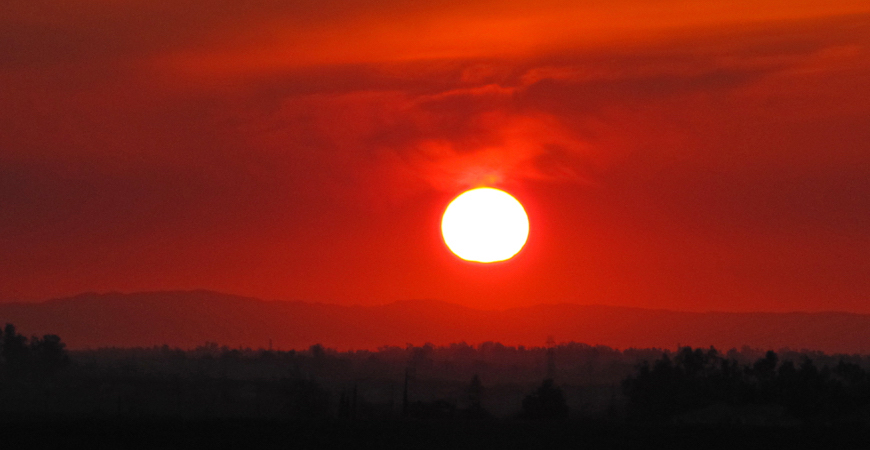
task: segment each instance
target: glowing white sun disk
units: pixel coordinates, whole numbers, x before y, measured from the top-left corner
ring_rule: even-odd
[[[478,188],[464,192],[453,200],[446,209],[442,218],[441,230],[445,243],[452,252],[464,260],[485,263],[507,260],[517,254],[525,244],[529,233],[529,220],[523,207],[514,197],[503,191],[492,188]]]

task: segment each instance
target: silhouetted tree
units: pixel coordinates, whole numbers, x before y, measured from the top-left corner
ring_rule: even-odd
[[[471,408],[480,408],[481,404],[482,397],[484,389],[478,375],[476,373],[472,379],[470,385],[468,389],[468,398]]]
[[[778,355],[773,351],[771,350],[766,352],[765,357],[756,361],[753,365],[753,371],[760,379],[772,379],[775,375],[775,371],[778,360]]]
[[[312,358],[317,361],[320,361],[324,359],[326,353],[323,345],[318,343],[319,344],[314,344],[309,347],[309,352]]]
[[[859,365],[852,363],[848,363],[841,359],[838,364],[833,370],[834,374],[846,383],[846,385],[858,385],[867,381],[867,374]]]
[[[567,418],[569,410],[561,389],[555,385],[552,379],[545,379],[540,387],[533,393],[525,397],[522,403],[524,418],[539,420],[562,420]]]
[[[69,364],[69,359],[65,349],[65,345],[57,335],[44,335],[42,339],[35,337],[31,338],[30,347],[34,367],[39,374],[50,375],[65,367]]]
[[[706,351],[683,346],[672,361],[666,354],[650,368],[648,362],[639,366],[637,375],[627,378],[622,385],[629,398],[632,415],[637,418],[662,418],[698,409],[715,404],[736,404],[750,402],[758,402],[761,395],[771,396],[777,358],[775,353],[770,352],[751,369],[741,368],[735,360],[723,358],[721,354],[712,347]],[[763,392],[759,390],[762,380],[766,388]]]
[[[830,396],[833,389],[833,384],[830,378],[830,370],[826,368],[820,371],[809,358],[806,358],[796,370],[786,370],[781,372],[782,376],[777,381],[780,394],[780,402],[787,408],[790,413],[799,418],[808,418],[820,414],[823,410],[826,401]]]
[[[719,403],[781,405],[791,417],[816,420],[821,419],[830,420],[842,417],[870,404],[870,378],[860,366],[842,361],[832,369],[830,365],[817,366],[807,357],[798,367],[791,359],[780,363],[778,355],[771,350],[753,363],[742,367],[734,360],[722,359],[712,347],[708,353],[683,347],[672,362],[666,354],[651,367],[649,363],[640,364],[636,375],[628,377],[623,384],[633,416],[641,418],[666,417]]]
[[[7,323],[4,330],[3,339],[2,357],[10,374],[14,376],[20,375],[28,361],[30,356],[30,350],[27,344],[27,338],[17,333],[14,325]]]
[[[623,382],[623,388],[629,399],[632,415],[644,418],[667,416],[678,412],[677,393],[682,387],[674,366],[668,355],[664,354],[661,359],[655,361],[652,369],[646,360],[638,368],[638,372],[636,376],[626,378]]]
[[[490,416],[488,412],[483,408],[482,403],[484,388],[479,377],[476,373],[472,379],[468,388],[467,392],[469,404],[468,410],[466,412],[469,419],[482,419]]]
[[[833,370],[831,374],[837,379],[833,381],[835,390],[834,395],[837,402],[837,406],[845,413],[851,413],[863,406],[870,404],[870,380],[867,373],[857,364],[845,362],[841,359],[838,364]]]

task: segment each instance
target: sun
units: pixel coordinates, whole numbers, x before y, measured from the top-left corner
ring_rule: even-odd
[[[454,199],[447,207],[443,215],[441,226],[442,235],[447,246],[453,253],[464,260],[483,263],[503,261],[511,258],[519,252],[525,244],[529,233],[529,219],[523,207],[511,194],[493,188],[483,187],[466,191]]]

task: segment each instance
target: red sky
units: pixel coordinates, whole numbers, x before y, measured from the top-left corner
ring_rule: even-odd
[[[870,2],[860,1],[477,1],[468,2],[221,0],[10,0],[0,8],[0,301],[37,300],[89,292],[203,288],[270,299],[297,299],[346,304],[379,304],[402,299],[431,298],[485,309],[558,302],[592,303],[696,311],[870,311]],[[524,203],[532,221],[528,246],[511,262],[483,265],[459,261],[444,247],[438,227],[442,211],[454,196],[483,182],[507,190]]]

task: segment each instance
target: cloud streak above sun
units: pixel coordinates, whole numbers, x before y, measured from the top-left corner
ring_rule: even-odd
[[[203,287],[269,297],[298,297],[339,301],[380,301],[411,297],[435,297],[472,304],[479,291],[462,292],[462,277],[433,283],[439,249],[424,246],[421,225],[460,190],[486,184],[516,190],[561,245],[528,270],[529,281],[492,293],[483,306],[496,305],[495,296],[511,295],[504,304],[523,304],[534,291],[559,301],[590,300],[673,308],[740,309],[762,302],[766,309],[819,309],[824,292],[832,292],[839,309],[869,310],[859,301],[866,296],[870,182],[870,110],[870,6],[861,1],[813,2],[539,2],[350,2],[120,1],[54,2],[12,0],[0,16],[0,102],[7,106],[0,111],[0,252],[5,254],[2,299],[39,298],[87,290]],[[721,307],[692,304],[705,291],[718,289]],[[553,281],[537,289],[531,279],[547,273]],[[681,284],[693,269],[703,281]],[[398,287],[370,279],[404,280]],[[417,268],[405,275],[410,253]],[[397,223],[409,227],[384,237]],[[569,252],[592,256],[571,261]]]

